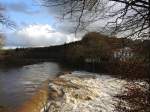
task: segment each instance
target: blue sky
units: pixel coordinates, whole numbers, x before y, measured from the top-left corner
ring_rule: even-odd
[[[73,25],[66,24],[65,22],[64,24],[59,21],[58,20],[55,16],[56,16],[54,11],[46,8],[39,5],[38,4],[35,0],[0,0],[0,4],[5,8],[5,16],[15,23],[16,27],[14,30],[12,30],[6,27],[2,26],[0,26],[0,32],[6,33],[5,34],[6,38],[5,39],[5,46],[16,47],[20,47],[20,46],[24,47],[43,46],[48,46],[52,45],[61,44],[68,42],[70,42],[76,40],[73,35],[75,34],[69,33],[68,34],[68,30],[70,30],[72,26]]]
[[[41,7],[35,2],[33,1],[35,0],[4,0],[0,1],[0,3],[6,7],[6,11],[7,15],[10,19],[11,20],[15,22],[18,27],[19,25],[19,27],[25,24],[48,24],[53,25],[54,23],[54,18],[48,14],[47,10],[45,9],[43,8],[45,7]]]

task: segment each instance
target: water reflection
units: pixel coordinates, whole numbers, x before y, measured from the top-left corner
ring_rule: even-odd
[[[23,102],[28,99],[31,95],[33,95],[35,91],[40,84],[44,81],[50,77],[50,78],[54,78],[58,72],[63,71],[57,63],[46,62],[48,63],[43,63],[31,65],[25,66],[24,67],[4,69],[0,68],[0,105],[7,106],[18,106]]]

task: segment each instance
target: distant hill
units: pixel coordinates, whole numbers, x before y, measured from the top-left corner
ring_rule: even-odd
[[[23,65],[36,63],[46,61],[53,61],[61,63],[69,67],[75,67],[79,69],[83,69],[96,72],[100,72],[119,75],[126,76],[140,77],[147,76],[148,62],[149,64],[149,48],[150,42],[148,41],[132,40],[123,38],[111,37],[95,32],[90,32],[85,35],[82,40],[62,45],[52,46],[47,47],[27,48],[18,48],[14,50],[8,50],[1,52],[0,53],[0,65],[14,65],[12,66],[19,65]],[[116,55],[122,58],[115,58]],[[125,51],[124,53],[121,51]],[[131,54],[130,56],[128,55]]]
[[[108,61],[112,56],[114,51],[118,49],[120,49],[124,47],[128,47],[135,48],[136,42],[132,40],[123,38],[110,37],[106,35],[101,34],[97,32],[89,32],[84,36],[82,40],[66,44],[62,45],[53,46],[47,47],[27,48],[18,48],[14,50],[7,50],[7,52],[3,53],[4,56],[6,61],[9,60],[32,60],[47,60],[62,61],[74,63],[78,63],[80,64],[85,62],[89,59],[91,60],[95,60]]]

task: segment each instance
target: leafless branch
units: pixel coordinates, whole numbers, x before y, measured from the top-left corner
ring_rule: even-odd
[[[54,6],[59,7],[63,7],[63,17],[69,17],[74,20],[73,21],[77,23],[77,25],[75,29],[75,33],[80,30],[83,29],[85,29],[92,24],[97,22],[101,20],[105,21],[105,20],[109,22],[104,26],[106,27],[102,29],[109,30],[104,32],[110,32],[115,34],[125,32],[127,32],[126,35],[127,33],[126,37],[131,37],[137,38],[141,35],[144,34],[145,36],[145,33],[149,39],[149,32],[148,30],[150,26],[150,10],[149,12],[150,7],[149,4],[150,4],[148,0],[110,0],[106,1],[100,0],[42,0],[45,5],[45,6],[49,7]],[[121,4],[122,5],[118,7],[119,4]],[[107,20],[112,20],[110,21]]]

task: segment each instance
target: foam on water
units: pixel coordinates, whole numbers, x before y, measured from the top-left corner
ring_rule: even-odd
[[[114,96],[120,93],[121,93],[123,87],[126,82],[127,81],[119,79],[106,75],[101,75],[85,72],[73,72],[72,74],[68,74],[58,77],[60,78],[59,81],[52,81],[54,82],[50,83],[50,87],[57,91],[58,93],[61,89],[64,93],[63,98],[58,100],[55,100],[51,101],[50,112],[58,111],[61,112],[106,112],[112,112],[114,109],[118,99],[115,97]]]

